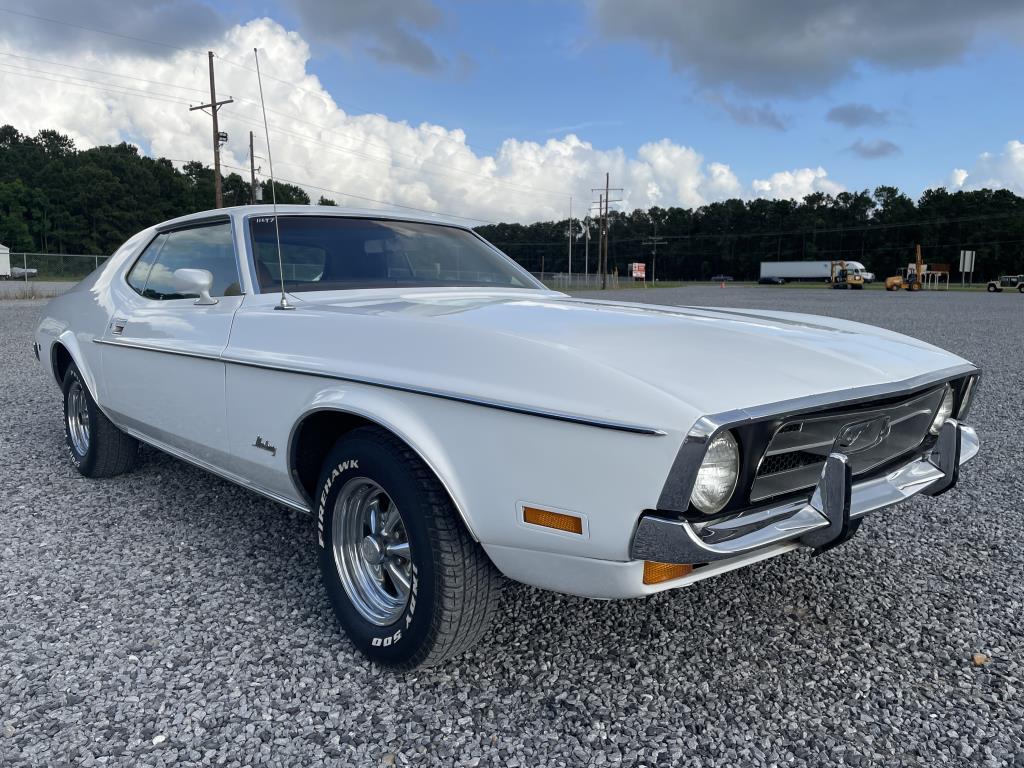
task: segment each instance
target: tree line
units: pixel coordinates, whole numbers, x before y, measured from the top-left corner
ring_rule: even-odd
[[[952,275],[958,275],[960,250],[976,251],[975,279],[1024,272],[1024,199],[1007,190],[949,191],[943,188],[926,190],[916,202],[893,185],[831,195],[818,192],[799,200],[731,199],[694,208],[655,208],[609,213],[609,270],[626,276],[630,262],[645,262],[647,275],[662,280],[698,280],[725,273],[737,279],[757,279],[760,262],[778,260],[850,260],[863,262],[879,278],[899,272],[915,259],[915,245],[921,245],[924,263],[949,265]],[[568,220],[528,224],[498,224],[479,227],[478,232],[533,272],[566,272],[569,263]],[[573,272],[596,271],[599,236],[599,223],[590,221],[589,266],[585,265],[586,241],[580,224],[574,221]],[[656,257],[650,240],[656,236],[661,240]]]
[[[1024,272],[1024,199],[1007,190],[956,191],[928,189],[916,201],[892,186],[879,186],[873,190],[809,195],[800,200],[732,199],[693,208],[668,207],[610,213],[608,268],[626,275],[629,262],[643,262],[661,280],[704,279],[722,273],[741,279],[757,277],[760,261],[818,259],[859,260],[880,277],[894,273],[914,258],[914,245],[921,244],[925,262],[950,264],[955,275],[961,250],[977,251],[977,278]],[[193,160],[177,170],[169,159],[146,157],[129,143],[78,150],[70,138],[48,129],[30,138],[9,125],[0,127],[0,241],[14,251],[109,254],[135,232],[169,218],[214,207],[213,169]],[[477,227],[478,232],[533,272],[567,272],[569,266],[568,219],[530,224],[502,223]],[[598,225],[592,221],[588,264],[583,265],[587,244],[580,221],[573,221],[573,272],[597,271]],[[234,172],[222,177],[225,205],[249,203],[251,192],[248,180]],[[310,197],[300,187],[279,182],[275,186],[278,203],[310,204]],[[648,239],[659,236],[656,266]],[[270,200],[269,181],[263,181],[264,200]],[[321,196],[318,204],[334,204]]]

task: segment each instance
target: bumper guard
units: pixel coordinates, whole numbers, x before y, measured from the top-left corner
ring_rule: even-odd
[[[958,480],[959,466],[978,454],[979,442],[974,430],[950,418],[944,425],[931,451],[881,477],[853,484],[846,456],[835,451],[830,455],[809,501],[797,501],[703,524],[652,514],[641,516],[630,549],[632,559],[676,563],[705,563],[732,558],[774,544],[797,541],[820,552],[846,540],[855,530],[863,516],[921,493],[936,496],[952,488]]]

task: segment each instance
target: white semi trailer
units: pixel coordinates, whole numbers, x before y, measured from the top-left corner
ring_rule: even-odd
[[[760,278],[780,278],[790,281],[830,281],[832,261],[767,261],[760,264]],[[846,261],[847,270],[852,274],[859,274],[868,282],[874,279],[873,273],[868,272],[862,263],[855,261]]]
[[[0,244],[0,279],[10,279],[12,275],[10,259],[10,249],[6,246]]]

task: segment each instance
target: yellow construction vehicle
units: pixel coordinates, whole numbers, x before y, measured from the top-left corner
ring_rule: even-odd
[[[919,243],[916,247],[916,258],[913,273],[908,269],[906,277],[902,275],[898,275],[886,278],[885,285],[887,291],[897,291],[903,289],[910,291],[918,291],[922,289],[922,279],[924,271],[924,266]]]
[[[831,287],[835,289],[863,289],[864,285],[864,280],[863,275],[858,272],[848,270],[846,261],[831,261],[830,278]]]

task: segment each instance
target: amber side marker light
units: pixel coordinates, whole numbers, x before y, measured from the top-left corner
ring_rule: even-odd
[[[644,560],[643,582],[646,586],[660,583],[685,576],[692,572],[695,567],[691,564],[683,564],[667,563]]]
[[[523,507],[523,520],[528,523],[561,531],[582,535],[583,531],[582,519],[575,516],[529,507]]]

